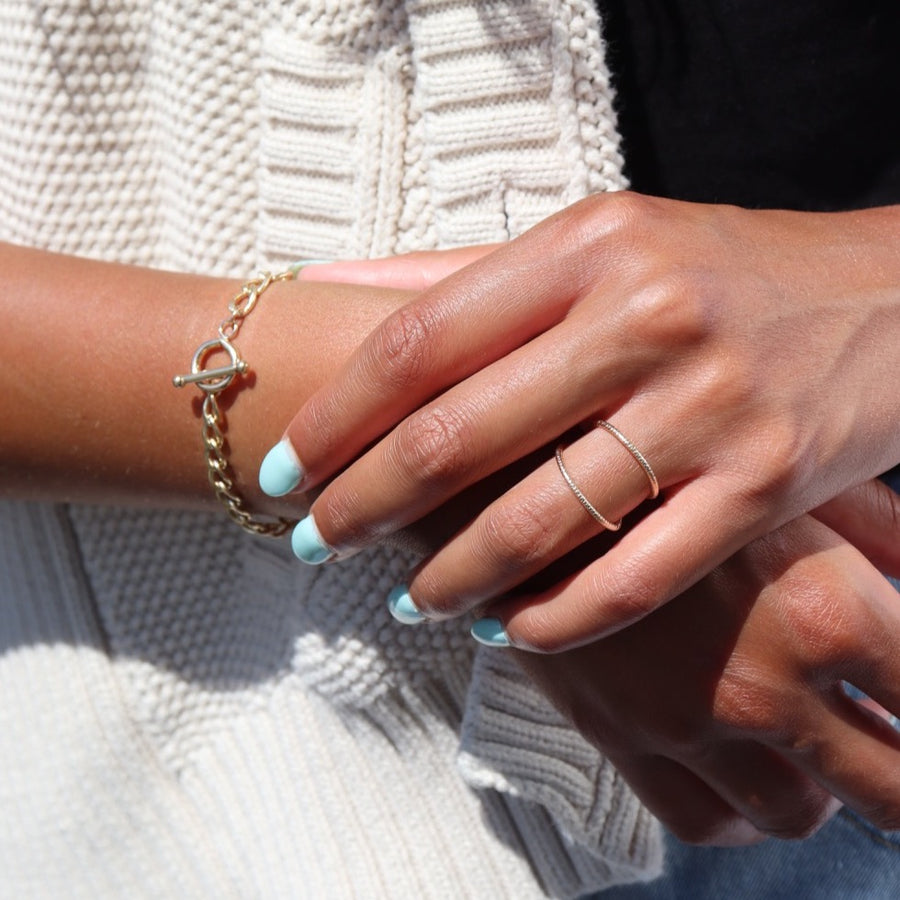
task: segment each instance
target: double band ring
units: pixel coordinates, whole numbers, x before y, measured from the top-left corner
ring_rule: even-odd
[[[564,446],[560,445],[556,448],[555,457],[560,472],[567,485],[583,507],[592,517],[606,529],[610,531],[618,531],[621,527],[623,521],[613,522],[601,514],[588,499],[578,486],[566,468],[562,454]],[[650,499],[656,498],[659,494],[659,485],[658,480],[652,468],[647,460],[627,437],[612,424],[604,420],[598,420],[596,425],[602,428],[618,440],[639,465],[649,481],[650,487]]]
[[[639,464],[648,478],[651,488],[650,499],[655,499],[659,494],[659,486],[657,478],[652,468],[646,459],[629,439],[610,423],[604,420],[598,420],[596,424],[604,429],[612,435],[623,445]]]
[[[612,522],[605,517],[593,506],[580,489],[570,475],[565,466],[562,455],[563,445],[556,447],[555,456],[560,473],[575,496],[588,513],[605,528],[610,531],[617,531],[621,528],[622,520],[620,520],[616,523]]]

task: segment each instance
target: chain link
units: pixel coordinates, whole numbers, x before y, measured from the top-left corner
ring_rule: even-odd
[[[290,280],[295,277],[297,269],[293,268],[274,276],[268,272],[262,273],[259,277],[244,284],[228,305],[229,315],[220,323],[218,331],[221,338],[229,341],[234,339],[239,331],[244,319],[253,311],[261,295],[271,284],[286,280]]]
[[[193,382],[204,392],[201,433],[209,481],[218,499],[225,507],[230,518],[246,531],[254,534],[275,537],[282,536],[295,525],[297,521],[284,518],[262,519],[255,517],[247,508],[244,500],[237,490],[226,450],[227,445],[224,433],[226,419],[218,403],[217,395],[228,388],[237,376],[246,374],[250,367],[239,355],[232,342],[240,330],[244,320],[253,310],[264,291],[274,283],[294,279],[299,268],[295,267],[279,274],[263,273],[256,279],[245,283],[229,304],[229,315],[219,324],[218,337],[200,345],[193,356],[190,374],[174,376],[173,382],[177,388]],[[230,365],[209,369],[202,368],[205,358],[215,348],[219,348],[230,357]]]

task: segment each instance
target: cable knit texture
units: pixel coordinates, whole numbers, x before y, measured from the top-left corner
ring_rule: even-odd
[[[416,560],[382,549],[316,571],[297,565],[284,544],[248,538],[222,516],[4,503],[0,513],[0,897],[569,897],[616,882],[653,877],[662,865],[658,827],[610,766],[569,727],[502,654],[475,649],[462,623],[402,629],[385,612],[384,597]],[[0,13],[0,239],[76,254],[236,277],[301,257],[363,256],[509,239],[586,193],[624,187],[598,22],[587,0],[357,0],[177,2],[173,0],[7,0]]]

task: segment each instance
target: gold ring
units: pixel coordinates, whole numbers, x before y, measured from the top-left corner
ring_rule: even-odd
[[[631,441],[609,422],[602,420],[598,420],[596,424],[603,428],[615,437],[628,451],[638,463],[648,478],[651,488],[650,499],[655,499],[659,494],[659,484],[656,476],[652,468],[649,463]]]
[[[563,461],[562,455],[563,445],[559,445],[556,449],[555,454],[556,461],[561,474],[570,489],[581,504],[590,515],[605,528],[610,531],[617,531],[621,528],[622,520],[616,523],[612,522],[602,515],[590,502],[576,484],[568,472]]]

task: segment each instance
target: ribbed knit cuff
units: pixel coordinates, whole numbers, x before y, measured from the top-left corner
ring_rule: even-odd
[[[573,896],[619,883],[653,879],[662,871],[663,849],[660,825],[646,809],[611,764],[563,718],[542,694],[534,687],[508,654],[482,648],[476,659],[463,722],[458,764],[464,778],[472,787],[493,789],[540,805],[547,811],[564,838],[570,865],[562,867],[558,861],[536,859],[545,880],[566,881],[562,887]]]

